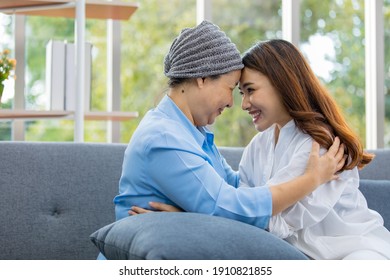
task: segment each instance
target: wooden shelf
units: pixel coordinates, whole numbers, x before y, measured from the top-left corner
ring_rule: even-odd
[[[84,43],[85,18],[98,19],[128,20],[138,8],[138,3],[130,3],[117,0],[108,1],[106,0],[85,0],[85,8],[83,2],[76,0],[0,0],[0,13],[22,15],[75,18],[75,30],[80,31],[75,33],[75,41],[82,46]],[[75,141],[83,141],[83,133],[82,128],[85,120],[112,121],[124,121],[133,119],[139,116],[137,112],[88,112],[76,111],[84,115],[81,119],[79,115],[75,116],[75,112],[71,111],[39,111],[25,110],[19,106],[15,109],[11,110],[0,110],[0,120],[12,120],[19,119],[23,120],[34,119],[46,119],[55,118],[74,119]],[[24,138],[21,126],[12,126],[15,128],[13,137],[19,140]],[[83,74],[79,63],[76,63],[76,75]],[[14,94],[21,100],[24,100],[22,89]],[[84,88],[84,82],[82,78],[76,88]],[[110,127],[110,134],[114,132]],[[25,43],[22,39],[23,49]],[[21,59],[23,68],[23,59]]]
[[[92,120],[107,121],[111,120],[112,121],[121,121],[130,120],[138,117],[138,112],[118,112],[120,111],[114,112],[94,112],[88,111],[90,112],[85,112],[84,117],[85,120]]]
[[[27,110],[20,110],[0,109],[0,119],[6,120],[21,119],[34,119],[57,118],[69,118],[73,117],[74,113],[73,111],[49,111]],[[118,112],[120,111],[112,112],[96,112],[90,111],[84,113],[84,120],[112,121],[124,121],[133,119],[138,117],[138,112]]]
[[[73,115],[73,112],[67,111],[48,111],[26,110],[0,109],[0,119],[27,119],[48,118],[61,118]]]
[[[0,12],[9,14],[33,15],[38,16],[60,17],[75,18],[75,0],[0,0]],[[137,9],[138,7],[138,3],[131,3],[114,0],[110,2],[102,0],[86,0],[86,18],[101,19],[128,20]]]

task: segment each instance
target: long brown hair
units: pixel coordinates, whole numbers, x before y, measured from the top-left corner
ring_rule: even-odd
[[[335,136],[339,137],[341,141],[345,146],[345,153],[349,157],[341,171],[352,169],[356,166],[362,168],[372,160],[375,155],[367,153],[363,150],[363,146],[357,136],[348,125],[337,104],[326,89],[321,83],[314,73],[303,55],[294,45],[287,41],[279,39],[276,39],[257,43],[244,54],[243,59],[244,66],[260,72],[267,77],[280,95],[283,103],[285,107],[295,122],[298,128],[309,135],[323,147],[328,149],[332,144]]]

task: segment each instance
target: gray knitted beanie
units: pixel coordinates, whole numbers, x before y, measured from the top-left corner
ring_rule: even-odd
[[[178,37],[174,40],[168,53],[165,58],[164,65],[164,72],[167,77],[172,78],[198,78],[224,74],[234,70],[240,70],[244,67],[241,56],[237,48],[220,28],[211,22],[205,21],[193,28],[187,28],[183,29]]]

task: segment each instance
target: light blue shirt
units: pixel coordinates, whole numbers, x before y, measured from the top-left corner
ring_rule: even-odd
[[[262,228],[267,228],[272,211],[272,197],[268,186],[263,186],[252,188],[242,187],[238,188],[239,182],[238,172],[233,171],[218,151],[214,143],[214,135],[205,127],[195,127],[169,97],[165,96],[157,107],[147,113],[134,133],[125,153],[119,187],[119,193],[114,199],[117,220],[127,217],[131,206],[138,206],[150,209],[148,202],[157,201],[176,206],[188,212],[195,212],[235,219]]]

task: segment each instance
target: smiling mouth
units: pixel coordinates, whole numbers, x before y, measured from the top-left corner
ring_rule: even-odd
[[[259,119],[262,114],[263,113],[259,110],[257,111],[253,111],[248,113],[251,115],[253,123],[254,122],[255,122]]]

